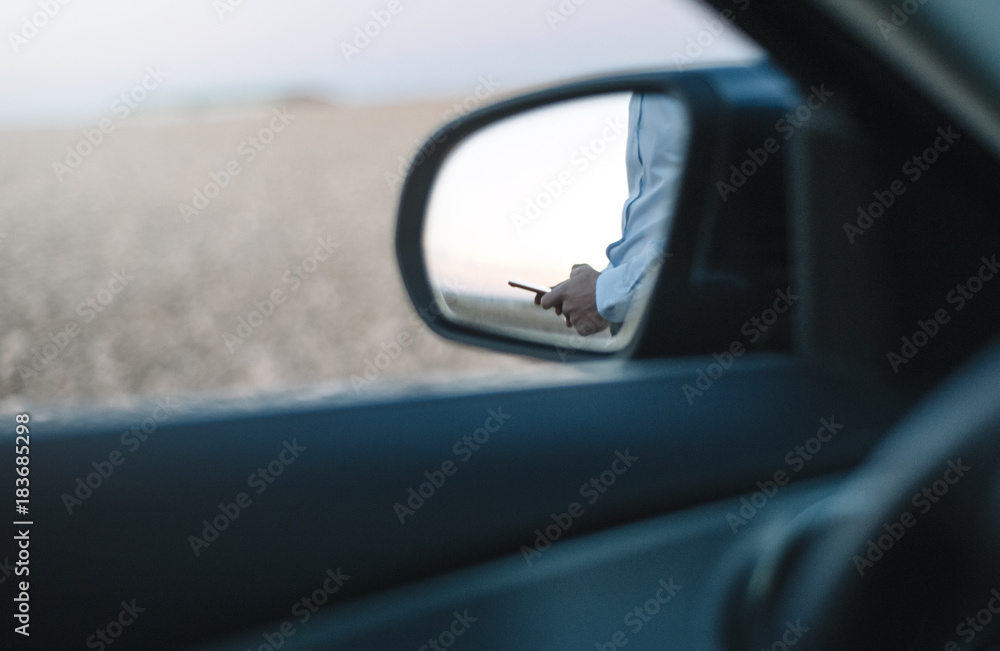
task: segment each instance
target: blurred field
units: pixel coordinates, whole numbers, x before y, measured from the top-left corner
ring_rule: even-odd
[[[60,180],[52,167],[85,137],[80,129],[0,133],[0,407],[40,404],[120,401],[126,397],[212,393],[232,395],[361,377],[387,345],[406,334],[404,347],[362,390],[386,380],[462,373],[484,375],[539,365],[533,361],[465,348],[443,341],[418,322],[403,289],[393,255],[393,234],[398,187],[391,189],[385,175],[396,172],[433,127],[441,123],[452,103],[350,108],[300,101],[283,105],[294,120],[258,151],[245,142],[271,123],[273,106],[130,117]],[[178,204],[192,205],[193,193],[234,160],[241,170],[205,209],[185,223]],[[272,294],[283,300],[270,308]]]

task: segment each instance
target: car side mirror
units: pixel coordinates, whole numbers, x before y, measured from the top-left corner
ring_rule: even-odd
[[[779,122],[798,97],[793,86],[769,65],[668,73],[628,75],[575,83],[507,100],[462,117],[444,126],[423,145],[408,173],[400,202],[396,239],[397,255],[405,284],[416,309],[436,332],[452,340],[551,359],[574,360],[614,354],[637,357],[706,353],[727,348],[752,308],[782,286],[787,276],[786,149]]]

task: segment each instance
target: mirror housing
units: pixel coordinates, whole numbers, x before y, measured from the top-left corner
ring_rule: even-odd
[[[417,312],[434,331],[451,340],[502,351],[564,361],[607,357],[608,353],[545,344],[451,320],[432,287],[422,245],[429,202],[436,178],[449,154],[470,135],[509,117],[564,101],[621,92],[664,93],[680,99],[688,109],[690,125],[688,155],[662,265],[652,284],[648,304],[631,342],[613,354],[637,358],[706,354],[728,351],[751,317],[772,304],[775,293],[786,289],[789,269],[788,196],[786,177],[790,141],[799,124],[790,113],[799,103],[800,93],[786,77],[766,63],[748,66],[614,76],[576,82],[515,97],[481,109],[450,122],[433,134],[415,156],[402,190],[397,220],[396,253],[404,283]],[[791,347],[789,319],[760,337],[762,346],[772,350]]]

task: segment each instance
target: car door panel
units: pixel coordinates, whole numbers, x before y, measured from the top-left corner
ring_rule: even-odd
[[[44,570],[34,581],[39,611],[63,613],[58,640],[80,641],[117,612],[120,602],[134,599],[148,610],[127,633],[146,648],[190,643],[287,616],[289,606],[322,584],[328,570],[351,576],[329,599],[331,605],[519,551],[576,502],[582,511],[560,539],[747,492],[784,469],[795,480],[852,467],[895,419],[903,405],[790,357],[764,355],[740,360],[690,405],[683,390],[712,359],[597,365],[575,373],[577,381],[525,382],[510,388],[399,395],[356,402],[320,399],[310,406],[259,403],[242,418],[223,418],[208,405],[165,421],[132,452],[122,444],[124,414],[111,429],[60,418],[35,419],[34,557]],[[800,472],[792,472],[785,456],[815,435],[824,417],[844,427]],[[118,449],[126,460],[70,510],[65,498]],[[466,460],[454,448],[499,412],[510,417]],[[440,484],[402,523],[395,507],[435,477]],[[622,469],[621,454],[637,459],[608,486],[583,492],[584,484],[613,468]],[[133,412],[131,423],[140,423],[151,413],[146,407]],[[274,472],[269,482],[253,475],[270,464]],[[455,465],[451,476],[436,475],[449,460]]]
[[[202,648],[256,648],[283,640],[299,649],[426,649],[452,646],[488,650],[539,648],[720,649],[730,590],[735,591],[743,563],[753,556],[744,553],[773,522],[784,522],[836,491],[840,476],[798,483],[776,493],[746,530],[733,531],[726,519],[736,506],[730,499],[596,533],[555,545],[531,566],[518,554],[324,611],[307,618],[293,616],[290,607],[283,621]],[[775,641],[787,632],[775,630]]]

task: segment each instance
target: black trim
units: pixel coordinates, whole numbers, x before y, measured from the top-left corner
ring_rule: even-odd
[[[738,333],[739,323],[747,318],[760,301],[758,295],[775,291],[773,279],[760,288],[758,279],[747,279],[745,290],[720,294],[704,291],[716,278],[705,250],[716,246],[726,229],[716,228],[726,217],[744,211],[748,201],[777,206],[773,216],[784,228],[783,165],[771,165],[766,183],[755,179],[758,191],[741,193],[734,202],[723,202],[714,184],[731,165],[742,162],[747,147],[759,147],[795,94],[792,85],[770,65],[622,75],[577,82],[516,97],[468,114],[442,127],[423,145],[404,183],[398,214],[396,248],[401,274],[412,301],[432,330],[448,339],[507,352],[565,361],[566,349],[481,331],[426,314],[434,299],[420,245],[427,204],[435,176],[451,150],[468,135],[499,120],[549,104],[593,95],[620,92],[666,92],[681,98],[690,108],[692,129],[689,147],[689,163],[681,190],[666,268],[677,283],[657,283],[650,308],[632,343],[617,354],[622,356],[655,357],[671,354],[703,354],[726,348]],[[576,361],[605,357],[604,353],[574,351],[569,360]],[[779,246],[787,245],[782,234]]]

